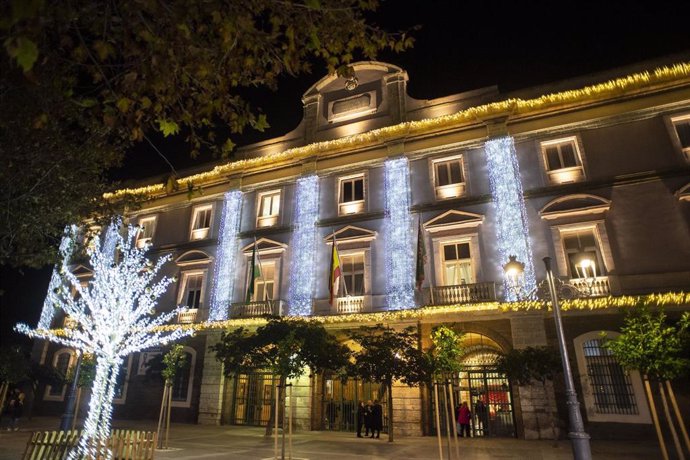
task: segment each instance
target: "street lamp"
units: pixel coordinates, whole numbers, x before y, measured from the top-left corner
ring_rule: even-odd
[[[551,299],[558,342],[562,363],[564,375],[566,391],[566,403],[568,408],[568,412],[570,429],[568,436],[570,438],[573,451],[574,460],[591,460],[591,454],[590,437],[584,430],[584,426],[576,393],[565,340],[561,315],[553,273],[551,267],[551,257],[544,257],[543,260],[546,271],[546,279],[549,289]],[[508,267],[513,261],[517,262],[514,257],[511,257],[511,261],[503,267],[518,269],[518,265],[514,264]],[[509,277],[508,269],[505,274]]]
[[[506,277],[506,285],[509,292],[513,294],[508,296],[512,300],[519,300],[522,289],[524,274],[524,270],[525,264],[517,260],[517,256],[513,255],[509,255],[509,261],[503,267]]]

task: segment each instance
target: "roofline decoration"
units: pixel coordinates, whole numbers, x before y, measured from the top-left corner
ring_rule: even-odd
[[[415,121],[406,122],[332,140],[314,143],[263,156],[234,161],[215,167],[210,171],[176,179],[176,185],[182,190],[223,180],[229,175],[252,169],[284,162],[301,160],[323,153],[344,149],[362,147],[373,144],[423,134],[437,130],[455,128],[467,123],[473,123],[500,116],[532,114],[566,106],[613,99],[628,95],[640,90],[655,89],[664,85],[670,86],[690,77],[690,62],[683,62],[638,73],[577,89],[548,94],[528,100],[513,98],[468,108],[449,115]],[[127,196],[149,198],[166,195],[166,184],[160,183],[143,187],[122,189],[102,195],[107,200],[118,200]]]

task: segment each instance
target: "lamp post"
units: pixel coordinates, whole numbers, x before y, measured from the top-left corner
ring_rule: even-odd
[[[544,257],[543,260],[546,270],[546,277],[551,298],[560,354],[561,356],[564,374],[566,390],[566,400],[570,425],[570,429],[568,436],[571,440],[574,458],[576,460],[591,460],[590,436],[584,430],[584,426],[576,393],[565,340],[561,315],[553,274],[551,267],[551,257]]]
[[[566,392],[566,402],[568,409],[568,413],[570,429],[568,436],[571,440],[574,460],[591,460],[590,436],[585,432],[570,365],[564,333],[554,276],[551,267],[551,257],[543,257],[546,270],[546,279],[551,299],[558,343],[564,373]],[[509,262],[503,266],[510,285],[511,282],[516,283],[525,264],[518,262],[515,256],[510,256]],[[517,293],[519,289],[515,288]]]

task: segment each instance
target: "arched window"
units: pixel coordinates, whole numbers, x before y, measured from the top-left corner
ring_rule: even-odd
[[[74,350],[64,348],[57,351],[53,356],[52,366],[64,377],[66,377],[70,368],[76,363],[76,354]],[[64,400],[67,387],[66,383],[59,385],[47,385],[44,400],[60,401]]]
[[[589,420],[594,421],[624,422],[633,423],[649,423],[650,419],[645,400],[639,373],[635,371],[626,372],[616,360],[611,351],[604,347],[604,340],[601,336],[599,331],[592,331],[576,338],[574,342],[579,371],[583,390],[583,398]],[[608,337],[614,337],[620,334],[614,332],[607,332]]]
[[[175,407],[190,407],[196,358],[196,351],[190,347],[184,347],[185,361],[185,366],[177,372],[172,387],[172,405]]]

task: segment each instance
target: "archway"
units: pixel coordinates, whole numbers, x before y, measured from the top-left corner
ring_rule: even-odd
[[[463,402],[467,402],[472,413],[471,428],[472,437],[516,437],[512,392],[510,383],[504,374],[497,372],[495,364],[496,359],[502,351],[502,347],[494,340],[484,335],[478,333],[468,332],[463,335],[462,344],[465,352],[461,360],[463,369],[453,379],[453,395],[456,407]],[[446,426],[445,419],[440,417],[442,433],[446,433]],[[434,425],[435,414],[432,402],[432,413],[430,419]],[[435,426],[432,426],[432,433],[435,434]]]

